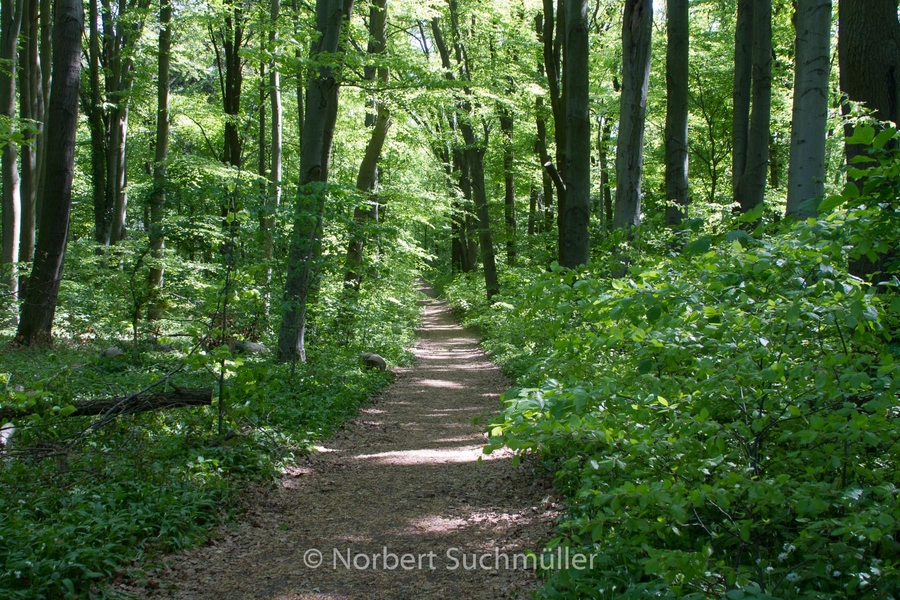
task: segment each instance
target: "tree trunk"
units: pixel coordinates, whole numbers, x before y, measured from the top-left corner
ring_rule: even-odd
[[[753,16],[755,0],[737,0],[737,17],[735,35],[732,130],[733,143],[732,162],[733,196],[734,202],[738,203],[738,187],[746,166],[750,119],[752,68],[753,62]]]
[[[548,158],[543,164],[556,188],[557,202],[556,218],[557,240],[557,260],[562,263],[565,244],[566,176],[566,105],[564,83],[562,75],[563,58],[563,44],[565,28],[565,0],[557,0],[555,7],[553,0],[543,0],[543,23],[538,35],[543,47],[543,65],[546,70],[548,88],[551,104],[551,110],[554,123],[554,138],[556,149],[556,160],[554,165]]]
[[[514,121],[511,113],[504,109],[500,109],[500,123],[503,136],[504,200],[504,211],[506,230],[506,250],[507,266],[512,267],[516,266],[517,254],[517,246],[516,235],[517,231],[516,216],[513,139],[514,129]]]
[[[110,238],[113,204],[107,193],[107,129],[104,105],[100,83],[101,69],[100,57],[101,55],[98,0],[90,0],[88,64],[89,71],[90,101],[86,107],[91,137],[91,174],[95,229],[95,240],[100,244],[109,245]]]
[[[149,274],[148,286],[150,299],[148,306],[148,317],[152,320],[159,319],[162,315],[164,305],[160,298],[164,275],[164,220],[167,180],[167,166],[169,130],[169,100],[170,84],[169,80],[171,40],[172,35],[171,26],[172,9],[171,0],[160,0],[160,27],[158,43],[157,119],[156,124],[156,137],[153,176],[153,188],[150,199],[150,211],[149,238],[152,262]]]
[[[667,11],[667,36],[668,40],[666,62],[667,108],[665,134],[666,162],[666,221],[669,226],[679,225],[685,217],[689,200],[688,163],[689,159],[688,136],[689,26],[689,0],[668,0]]]
[[[764,202],[768,169],[770,134],[771,92],[772,46],[771,32],[772,4],[771,0],[754,0],[753,23],[752,105],[745,168],[738,182],[736,198],[742,212],[747,213]]]
[[[478,232],[486,289],[488,301],[499,292],[499,288],[487,201],[484,172],[484,160],[486,140],[482,146],[475,137],[473,127],[468,123],[461,123],[460,127],[466,146],[465,155],[469,168],[470,181],[472,189],[472,195],[476,208]]]
[[[212,388],[206,388],[202,389],[180,388],[170,392],[151,392],[132,396],[105,398],[86,400],[75,404],[75,411],[67,416],[90,416],[111,414],[118,416],[140,412],[162,410],[181,407],[210,405],[212,401]],[[14,419],[22,417],[37,411],[30,409],[26,412],[13,407],[0,408],[0,420]]]
[[[240,1],[230,0],[226,3],[227,16],[224,21],[224,30],[221,34],[223,42],[222,47],[224,57],[223,106],[226,118],[224,134],[223,162],[234,167],[240,168],[242,164],[242,141],[239,129],[240,107],[243,76],[240,52],[244,42],[243,37],[243,9]]]
[[[611,230],[613,219],[613,205],[610,181],[609,154],[609,149],[611,142],[612,123],[607,117],[601,117],[599,125],[600,133],[600,139],[598,151],[599,159],[601,187],[601,197],[604,229],[607,231]]]
[[[896,0],[843,0],[838,4],[839,16],[839,34],[840,88],[851,101],[864,102],[878,120],[900,123],[900,21],[898,17]],[[894,274],[886,264],[896,261],[897,252],[892,252],[873,261],[864,256],[850,262],[850,271],[855,275],[872,281],[882,281]],[[862,150],[859,146],[847,144],[845,149],[848,163]],[[846,134],[852,134],[852,124],[848,124]]]
[[[265,284],[266,310],[269,311],[270,297],[269,288],[271,284],[272,272],[272,262],[274,255],[274,216],[281,204],[283,153],[283,115],[279,58],[280,53],[277,23],[279,18],[281,5],[280,0],[271,0],[269,44],[274,57],[269,66],[269,95],[271,116],[270,133],[270,167],[267,192],[261,224],[264,238],[263,257],[266,264],[266,279]]]
[[[34,257],[35,227],[36,215],[35,211],[39,174],[39,142],[44,120],[44,111],[41,67],[39,50],[40,34],[39,12],[40,4],[39,0],[26,0],[23,12],[23,30],[26,38],[23,45],[21,78],[22,82],[20,98],[21,114],[22,118],[32,121],[33,128],[29,128],[24,132],[21,156],[21,230],[19,256],[20,262],[31,262]],[[21,276],[20,287],[24,285],[28,278]]]
[[[47,133],[47,153],[55,159],[47,163],[45,184],[42,188],[42,211],[35,260],[16,337],[19,343],[27,345],[50,342],[67,239],[74,174],[74,157],[78,115],[81,62],[81,39],[84,27],[83,6],[81,0],[56,0],[53,33],[53,61],[52,92],[48,110]]]
[[[361,284],[367,223],[377,220],[379,202],[375,194],[378,180],[378,164],[391,122],[389,106],[374,99],[376,111],[375,115],[367,114],[365,126],[373,126],[372,133],[359,169],[356,185],[358,191],[362,192],[363,204],[356,206],[345,263],[344,289],[355,294]],[[370,56],[380,56],[386,52],[388,0],[373,0],[370,10],[369,21],[369,43],[367,51]],[[377,68],[366,66],[366,80],[374,81],[376,78],[381,85],[387,85],[389,78],[388,68],[383,67]]]
[[[339,83],[336,68],[328,64],[317,67],[315,76],[310,80],[307,95],[304,135],[301,142],[300,183],[294,229],[288,260],[288,271],[285,284],[284,301],[285,308],[279,333],[278,358],[284,361],[294,358],[306,362],[305,341],[307,305],[309,293],[314,283],[313,274],[319,251],[325,192],[322,186],[327,180],[337,113]],[[316,10],[318,38],[311,47],[310,56],[312,63],[321,55],[332,55],[338,52],[344,27],[349,20],[354,0],[317,0]]]
[[[651,39],[653,12],[652,0],[626,0],[623,22],[623,75],[620,114],[620,120],[616,162],[617,166],[617,181],[615,211],[613,226],[617,229],[623,228],[628,229],[638,226],[641,220],[641,185],[643,161],[643,141],[645,125],[646,103],[649,81]]]
[[[566,29],[564,67],[564,79],[566,99],[566,163],[565,176],[566,192],[564,244],[561,265],[573,269],[588,263],[590,256],[589,227],[590,215],[590,180],[591,132],[589,113],[589,69],[588,0],[569,0],[566,4]]]
[[[16,266],[18,259],[21,224],[20,182],[17,164],[17,144],[11,141],[4,144],[0,158],[0,178],[2,182],[2,245],[0,252],[0,270],[4,287],[3,293],[14,299],[18,296],[18,277]],[[17,46],[22,20],[23,0],[1,0],[0,5],[0,60],[2,64],[0,71],[0,116],[7,120],[11,133],[15,131],[16,105],[16,94]]]

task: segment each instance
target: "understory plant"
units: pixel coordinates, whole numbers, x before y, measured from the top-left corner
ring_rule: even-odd
[[[680,251],[636,256],[624,278],[610,278],[600,263],[580,272],[557,269],[519,279],[525,293],[469,307],[472,323],[485,325],[486,343],[519,383],[504,395],[504,412],[491,424],[488,451],[506,446],[521,454],[537,454],[554,471],[558,488],[569,498],[569,511],[551,545],[595,556],[594,568],[549,570],[542,598],[891,598],[900,593],[900,504],[898,498],[900,355],[900,300],[894,279],[881,274],[879,287],[848,274],[847,265],[860,256],[896,248],[896,236],[862,245],[894,215],[887,186],[895,187],[895,156],[875,148],[870,154],[865,185],[828,198],[823,217],[783,226],[781,231],[755,237],[736,227],[731,233],[696,237]],[[449,285],[448,294],[461,307],[469,296],[463,280]]]

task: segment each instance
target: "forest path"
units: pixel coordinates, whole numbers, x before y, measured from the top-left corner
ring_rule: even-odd
[[[533,481],[528,469],[512,467],[510,453],[482,454],[483,425],[473,425],[473,419],[497,412],[499,394],[509,383],[481,351],[476,337],[456,324],[447,305],[430,297],[419,301],[425,311],[415,350],[415,366],[399,370],[396,380],[301,468],[294,469],[275,492],[266,491],[246,500],[250,507],[242,522],[211,545],[167,558],[168,566],[157,572],[141,596],[193,599],[342,600],[395,599],[401,600],[526,598],[537,585],[532,572],[512,563],[527,549],[537,549],[551,535],[555,511],[543,483]],[[471,569],[474,556],[482,563]]]

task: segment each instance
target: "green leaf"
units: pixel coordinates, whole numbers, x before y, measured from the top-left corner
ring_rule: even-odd
[[[853,135],[846,139],[846,144],[854,144],[871,145],[876,135],[875,129],[871,126],[867,125],[857,125],[854,130]]]
[[[888,127],[880,132],[874,139],[872,144],[873,148],[877,149],[881,149],[891,140],[896,136],[897,130],[891,127]]]
[[[830,195],[823,200],[819,205],[818,210],[821,212],[827,212],[832,210],[838,207],[845,202],[846,198],[840,195]]]
[[[741,215],[738,219],[739,222],[750,223],[754,222],[762,218],[764,210],[764,204],[761,203],[749,211]]]

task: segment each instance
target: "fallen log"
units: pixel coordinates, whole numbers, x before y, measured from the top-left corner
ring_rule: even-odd
[[[177,388],[173,391],[167,392],[150,392],[128,396],[88,400],[75,404],[75,410],[67,416],[90,416],[110,413],[117,416],[125,414],[182,407],[211,405],[213,390],[209,388],[200,389],[184,388]],[[8,420],[22,417],[33,413],[46,411],[48,407],[38,404],[31,407],[0,407],[0,420]]]

